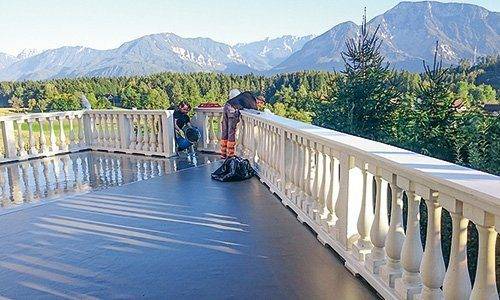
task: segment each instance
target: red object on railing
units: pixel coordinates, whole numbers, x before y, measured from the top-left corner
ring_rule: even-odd
[[[214,102],[204,102],[206,103],[202,103],[197,107],[200,108],[217,108],[222,106],[218,103]]]

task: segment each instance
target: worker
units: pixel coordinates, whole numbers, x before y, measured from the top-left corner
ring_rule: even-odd
[[[240,93],[238,89],[234,89],[229,92],[229,98],[223,108],[222,130],[221,147],[221,158],[231,157],[235,155],[235,148],[236,144],[235,140],[236,130],[240,117],[240,110],[245,109],[253,109],[257,110],[265,104],[265,98],[262,96],[255,97],[251,92],[246,92]]]

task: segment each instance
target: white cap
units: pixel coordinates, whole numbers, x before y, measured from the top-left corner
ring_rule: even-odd
[[[237,89],[233,89],[231,90],[230,90],[228,99],[230,100],[231,99],[239,95],[240,94],[242,93]]]

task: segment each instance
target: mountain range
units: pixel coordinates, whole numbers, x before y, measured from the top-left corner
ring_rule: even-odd
[[[253,73],[266,75],[304,70],[340,70],[344,66],[340,53],[345,50],[345,41],[349,38],[356,37],[361,27],[352,22],[345,22],[335,26],[326,32],[316,37],[311,35],[300,37],[288,35],[282,37],[231,46],[208,38],[184,38],[172,33],[164,33],[148,35],[125,43],[116,49],[100,50],[84,47],[62,47],[41,52],[31,49],[24,50],[16,57],[0,52],[0,80],[35,80],[87,76],[117,76],[142,75],[166,71],[183,72],[219,72],[240,74]],[[370,31],[380,25],[379,36],[382,40],[381,51],[394,68],[422,72],[422,60],[432,61],[435,42],[439,41],[441,56],[445,64],[456,64],[462,59],[473,59],[480,56],[500,54],[500,14],[475,5],[458,3],[443,3],[431,1],[422,2],[402,2],[386,12],[369,20],[368,25]]]

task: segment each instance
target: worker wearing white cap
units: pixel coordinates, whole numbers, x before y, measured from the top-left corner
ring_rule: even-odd
[[[239,121],[240,113],[240,109],[254,109],[256,110],[265,103],[264,97],[260,96],[256,98],[252,93],[246,92],[240,93],[240,91],[236,89],[232,89],[229,93],[229,98],[223,109],[222,129],[221,146],[221,158],[231,157],[235,155],[235,138],[237,125]]]

